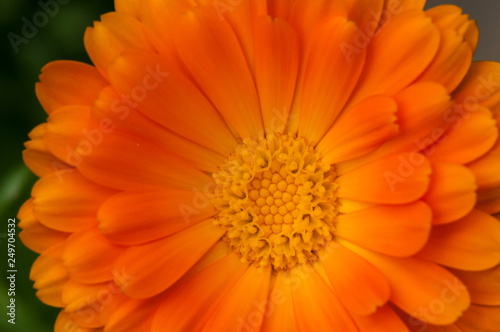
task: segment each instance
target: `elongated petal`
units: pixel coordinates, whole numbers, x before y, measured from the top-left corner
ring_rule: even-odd
[[[50,114],[54,110],[66,105],[86,105],[90,106],[97,97],[100,90],[106,86],[106,82],[95,68],[89,65],[83,63],[72,61],[56,61],[48,64],[42,68],[42,72],[40,76],[41,83],[37,83],[36,88],[36,92],[38,99],[44,108],[46,112]]]
[[[471,301],[476,304],[496,306],[500,305],[500,265],[499,265],[490,269],[482,271],[473,271],[451,270],[464,284],[466,284],[471,296]]]
[[[37,218],[43,225],[56,230],[64,232],[74,232],[79,230],[86,229],[97,224],[97,211],[101,204],[110,196],[115,192],[89,181],[76,171],[65,174],[61,180],[55,173],[49,175],[39,180],[33,188],[32,195],[34,197],[33,204],[33,210]]]
[[[169,237],[139,246],[129,247],[119,258],[115,265],[115,269],[119,271],[124,270],[129,274],[134,277],[130,282],[122,285],[123,291],[132,298],[144,298],[156,295],[169,287],[175,282],[205,254],[220,238],[225,233],[222,229],[212,224],[213,220],[208,220]]]
[[[108,67],[124,50],[131,49],[140,49],[153,51],[152,45],[149,42],[140,22],[136,19],[132,17],[118,13],[108,13],[101,17],[102,22],[94,22],[94,28],[87,28],[85,35],[85,47],[90,57],[97,68],[104,77],[108,77]]]
[[[422,202],[413,203],[413,204],[394,206],[378,206],[351,213],[341,215],[337,217],[335,234],[338,236],[371,250],[386,254],[391,256],[402,257],[413,255],[421,249],[425,244],[428,238],[432,220],[432,213],[428,206]]]
[[[237,39],[228,23],[218,18],[213,8],[205,7],[198,7],[183,15],[178,22],[178,28],[175,34],[176,45],[185,64],[202,90],[226,120],[236,131],[242,137],[256,136],[263,131],[263,125],[257,93],[247,62]],[[217,77],[217,85],[212,82]]]
[[[379,94],[392,94],[398,92],[408,85],[422,73],[434,57],[439,46],[439,33],[436,27],[432,24],[431,19],[426,17],[423,13],[415,12],[408,12],[394,17],[390,23],[380,29],[377,37],[368,45],[366,62],[358,85],[349,103],[354,104],[367,97]],[[354,46],[354,40],[350,48],[350,53],[359,52],[359,47]],[[411,33],[416,29],[420,32],[417,34]],[[389,57],[392,61],[386,61]]]
[[[433,224],[442,224],[455,221],[463,217],[472,210],[476,202],[476,181],[472,172],[465,167],[459,165],[443,163],[433,163],[432,168],[431,183],[429,189],[424,197],[425,202],[430,206],[433,212]]]
[[[112,280],[114,276],[113,266],[118,257],[122,252],[124,248],[115,245],[101,235],[97,228],[94,228],[75,233],[66,241],[61,254],[61,258],[65,267],[67,268],[69,276],[74,280],[87,283],[97,283]],[[83,256],[80,248],[87,247]],[[89,242],[93,244],[88,247]]]
[[[292,299],[296,322],[297,326],[300,331],[317,331],[324,330],[352,332],[357,330],[349,314],[341,304],[336,296],[325,282],[317,271],[311,268],[296,273],[292,272],[292,279],[295,283],[292,287]]]
[[[264,318],[271,274],[271,266],[261,269],[253,265],[247,269],[243,275],[229,291],[217,307],[204,327],[208,331],[227,331],[247,329],[249,325],[253,331],[259,331]]]
[[[429,185],[430,165],[424,156],[416,154],[400,154],[389,156],[363,166],[339,177],[335,181],[339,185],[337,193],[339,197],[366,202],[386,204],[398,204],[407,203],[418,199],[423,196]]]
[[[56,307],[64,307],[64,303],[62,301],[62,292],[65,285],[68,280],[67,272],[63,265],[60,256],[62,247],[62,243],[50,248],[43,252],[41,254],[34,262],[30,274],[30,280],[35,281],[33,286],[37,291],[37,297],[45,304]]]
[[[266,132],[283,132],[284,128],[287,123],[295,89],[299,62],[299,50],[297,37],[294,31],[287,22],[281,19],[272,20],[268,18],[262,18],[257,23],[255,30],[255,77],[258,90],[264,125]]]
[[[201,329],[220,301],[227,294],[227,290],[239,280],[248,268],[248,265],[242,263],[236,254],[233,253],[226,256],[214,264],[176,286],[166,297],[155,314],[152,327],[152,332],[160,332],[166,329],[176,329],[190,331],[195,331]]]
[[[131,105],[137,109],[146,116],[172,131],[200,145],[225,155],[229,154],[234,148],[236,143],[234,138],[221,117],[202,93],[187,77],[161,57],[154,54],[137,51],[123,54],[111,65],[109,71],[110,80],[119,93],[127,95],[131,98]]]
[[[470,304],[470,298],[466,288],[454,275],[436,264],[413,258],[393,258],[371,252],[346,242],[342,240],[343,245],[359,254],[370,262],[384,274],[389,282],[391,290],[390,301],[409,314],[427,323],[438,325],[447,325],[454,322]]]
[[[365,100],[355,106],[347,112],[332,126],[317,146],[317,150],[322,153],[324,161],[328,163],[333,164],[356,158],[368,153],[377,148],[378,146],[398,133],[398,126],[395,122],[396,118],[394,114],[397,109],[397,105],[392,98],[383,96],[376,96]]]
[[[334,18],[318,30],[307,60],[302,93],[299,126],[299,134],[308,138],[310,142],[314,143],[318,142],[340,113],[356,84],[363,67],[364,57],[364,52],[352,57],[348,61],[338,48],[340,44],[350,42],[356,34],[355,25],[343,18]]]
[[[110,198],[101,206],[98,215],[100,231],[109,239],[118,244],[134,245],[152,241],[175,233],[209,218],[217,213],[211,205],[206,193],[199,190],[194,191],[169,189],[156,190],[123,192]]]
[[[472,271],[483,270],[493,267],[500,263],[500,223],[493,217],[483,212],[474,210],[464,218],[451,224],[438,226],[433,227],[428,243],[418,255],[418,257],[422,258],[447,266],[459,269]]]
[[[321,264],[323,265],[331,285],[341,303],[352,313],[362,316],[372,314],[389,299],[389,286],[384,276],[374,267],[368,262],[348,249],[340,245],[331,243],[320,255]]]

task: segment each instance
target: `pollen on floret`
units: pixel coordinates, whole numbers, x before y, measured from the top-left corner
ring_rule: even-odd
[[[216,186],[213,202],[220,212],[215,218],[215,223],[228,231],[223,238],[236,253],[240,255],[243,261],[254,263],[261,267],[271,264],[275,270],[287,270],[298,264],[317,260],[317,251],[333,238],[334,224],[337,211],[335,174],[331,166],[321,162],[321,158],[303,138],[296,138],[286,135],[271,135],[261,139],[247,138],[242,143],[213,176]]]

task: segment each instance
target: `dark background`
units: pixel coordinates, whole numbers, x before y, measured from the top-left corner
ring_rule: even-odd
[[[41,67],[51,61],[61,59],[71,59],[90,63],[83,47],[83,35],[86,27],[92,25],[93,20],[98,20],[100,15],[113,10],[112,0],[73,0],[59,7],[58,13],[47,22],[27,44],[21,44],[16,54],[7,37],[10,32],[20,35],[24,24],[21,18],[26,17],[31,23],[34,14],[42,9],[36,0],[0,0],[0,49],[1,53],[0,96],[0,243],[0,266],[2,278],[0,282],[0,331],[44,332],[53,331],[53,324],[59,310],[43,305],[35,296],[29,276],[30,267],[37,255],[25,248],[16,237],[16,247],[17,282],[16,289],[16,326],[7,323],[6,306],[8,302],[6,282],[7,244],[7,220],[16,216],[18,208],[30,195],[30,189],[36,179],[22,163],[21,153],[29,131],[38,124],[45,121],[46,117],[35,96],[34,85],[37,81]],[[491,60],[500,61],[500,22],[498,18],[500,11],[500,0],[452,0],[448,1],[428,0],[427,8],[446,3],[459,5],[473,18],[477,20],[480,28],[480,41],[474,60]],[[44,4],[50,0],[41,0]]]

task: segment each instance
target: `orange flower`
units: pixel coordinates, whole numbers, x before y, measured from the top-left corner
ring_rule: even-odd
[[[441,6],[423,12],[424,0],[316,0],[217,0],[213,1],[155,0],[116,0],[116,12],[106,14],[85,35],[85,46],[95,66],[60,60],[44,67],[36,92],[49,118],[32,131],[23,156],[27,165],[40,179],[19,213],[22,242],[40,254],[31,271],[38,297],[46,304],[62,308],[55,331],[420,331],[499,331],[500,202],[500,147],[498,136],[500,113],[500,63],[471,61],[478,37],[476,25],[455,6]]]

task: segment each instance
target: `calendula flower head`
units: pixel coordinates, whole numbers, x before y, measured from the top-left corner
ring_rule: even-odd
[[[22,242],[39,254],[30,275],[42,303],[61,308],[54,331],[434,331],[499,331],[500,195],[500,145],[498,139],[500,108],[500,63],[471,61],[479,38],[476,24],[456,6],[441,6],[424,11],[425,0],[238,0],[115,0],[116,11],[102,16],[85,34],[85,46],[94,65],[59,60],[44,67],[35,91],[49,118],[31,132],[23,155],[26,165],[40,178],[19,213]]]

